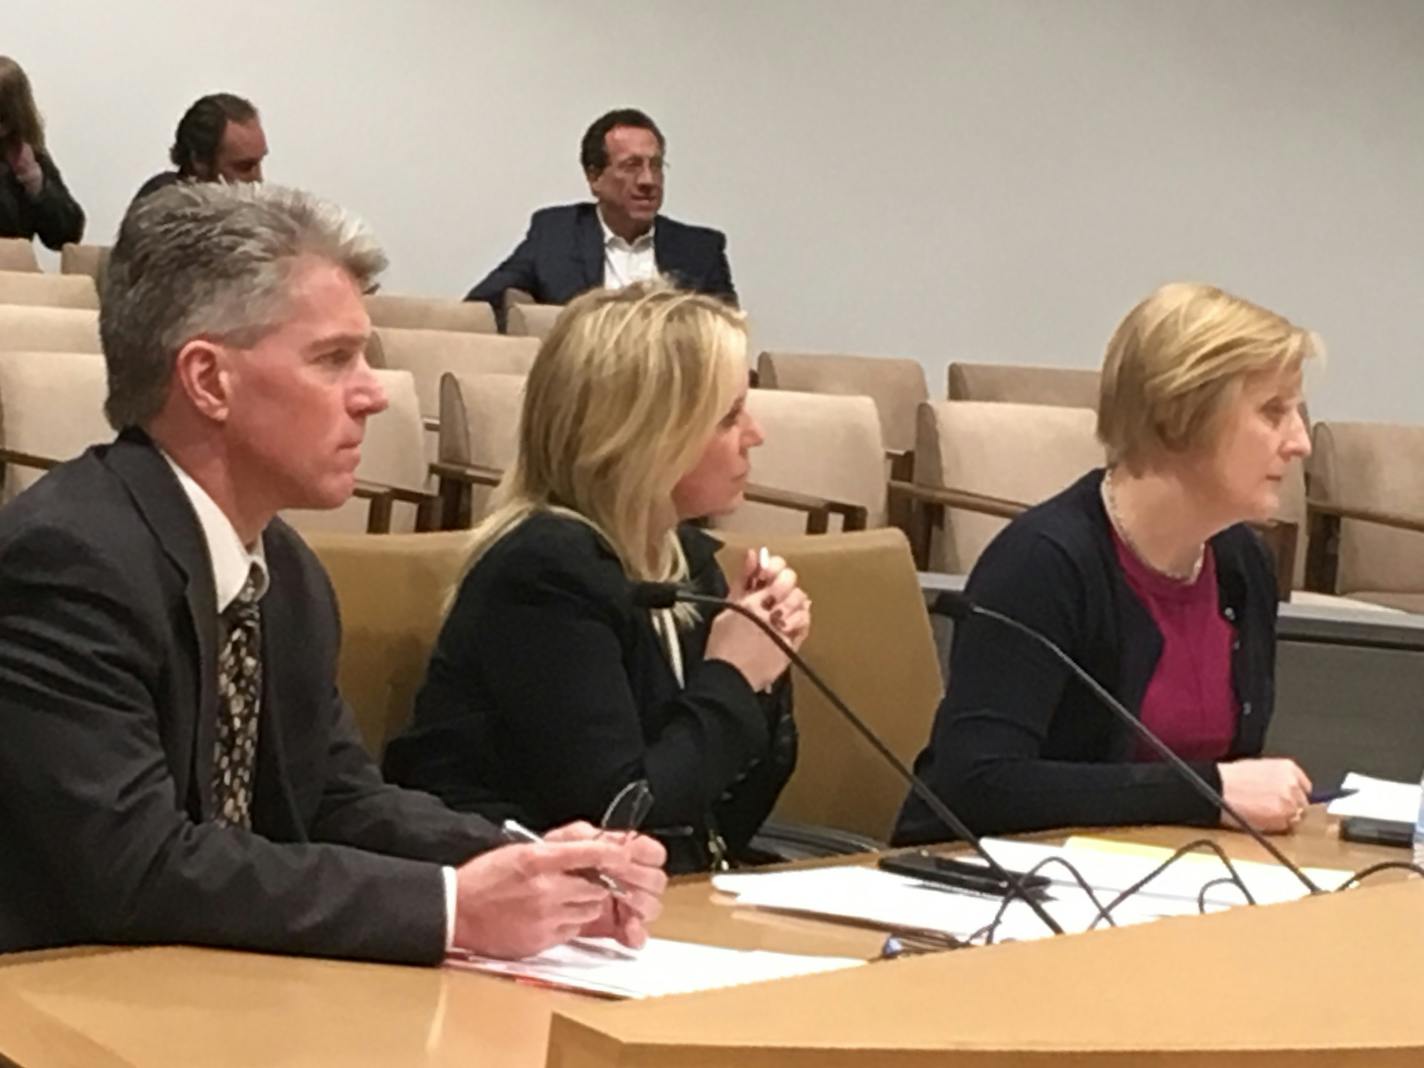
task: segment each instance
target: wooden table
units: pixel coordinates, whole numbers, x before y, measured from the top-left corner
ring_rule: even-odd
[[[1323,900],[1182,919],[1043,942],[983,948],[750,987],[635,1003],[603,1002],[455,970],[351,963],[177,947],[77,949],[0,957],[0,1055],[25,1068],[150,1066],[423,1065],[499,1066],[699,1065],[1038,1064],[1032,1053],[1074,1052],[1056,1065],[1188,1065],[1236,1063],[1221,1057],[1240,1052],[1253,1065],[1424,1064],[1424,882],[1414,881]],[[733,908],[701,878],[671,887],[658,935],[738,947],[874,957],[883,932]],[[1404,853],[1341,842],[1318,812],[1283,846],[1299,863],[1351,869]],[[1178,845],[1199,832],[1178,828],[1137,828],[1113,837]],[[1235,1037],[1214,1054],[1194,1052],[1190,1040],[1204,1020]],[[1220,835],[1234,857],[1258,858],[1259,849],[1238,835]],[[1341,999],[1363,988],[1371,997],[1343,1011]]]

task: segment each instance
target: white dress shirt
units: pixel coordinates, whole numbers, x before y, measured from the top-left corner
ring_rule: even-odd
[[[651,279],[658,273],[655,255],[654,238],[654,226],[630,243],[613,232],[604,221],[600,209],[598,216],[604,239],[604,288],[619,289],[636,282]]]
[[[214,577],[217,609],[220,615],[240,594],[253,567],[258,568],[257,595],[259,601],[269,587],[270,579],[261,538],[250,548],[244,545],[231,521],[206,491],[164,451],[160,450],[175,474],[198,519],[207,548]],[[442,867],[446,913],[446,952],[453,948],[456,916],[457,884],[455,869],[447,865]]]

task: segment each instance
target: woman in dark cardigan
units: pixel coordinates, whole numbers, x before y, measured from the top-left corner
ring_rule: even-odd
[[[66,189],[54,161],[46,151],[43,125],[25,72],[13,59],[0,55],[0,237],[39,238],[47,247],[58,251],[65,243],[81,241],[85,222],[84,212]]]
[[[724,576],[713,555],[718,542],[682,521],[727,512],[739,504],[760,431],[746,410],[746,335],[741,314],[719,301],[653,283],[587,294],[571,304],[541,348],[526,384],[518,458],[500,490],[501,503],[479,529],[474,560],[439,637],[410,728],[387,746],[384,771],[396,782],[433,792],[457,809],[519,820],[538,830],[578,818],[596,822],[614,797],[630,783],[646,779],[654,799],[645,828],[668,844],[670,871],[704,870],[741,857],[791,772],[797,747],[784,656],[746,620],[731,611],[651,610],[634,604],[633,588],[640,581],[675,581],[744,603],[798,646],[810,627],[810,605],[784,561],[749,553],[736,573]]]
[[[968,578],[969,597],[1031,626],[1055,641],[1263,831],[1289,831],[1303,816],[1311,783],[1292,760],[1260,758],[1273,703],[1276,588],[1272,562],[1256,534],[1243,524],[1275,516],[1286,466],[1310,452],[1300,408],[1302,365],[1314,348],[1311,336],[1282,317],[1208,286],[1175,283],[1161,288],[1128,313],[1107,348],[1097,426],[1109,463],[1015,520],[988,547]],[[1011,629],[978,616],[956,625],[947,692],[915,770],[979,833],[1005,833],[1067,826],[1154,823],[1216,824],[1222,815],[1149,751],[1047,652]],[[910,796],[900,814],[894,839],[902,844],[943,839],[947,833],[923,804]]]

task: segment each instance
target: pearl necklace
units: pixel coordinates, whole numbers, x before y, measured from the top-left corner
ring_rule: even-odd
[[[1205,557],[1205,545],[1200,546],[1195,562],[1187,572],[1174,571],[1158,567],[1149,561],[1145,555],[1138,547],[1128,532],[1117,509],[1112,483],[1113,468],[1108,468],[1105,472],[1101,485],[1101,495],[1106,512],[1115,531],[1135,557],[1151,570],[1173,581],[1189,585],[1194,584],[1200,576]]]

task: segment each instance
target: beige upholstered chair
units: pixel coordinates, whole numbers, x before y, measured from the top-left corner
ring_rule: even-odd
[[[1100,373],[1096,370],[1018,365],[953,362],[948,367],[948,396],[951,400],[1007,402],[1098,409]]]
[[[487,515],[491,491],[517,457],[519,428],[526,375],[492,374],[471,375],[447,373],[442,377],[438,461],[433,468],[440,481],[443,529],[457,529],[471,526]]]
[[[39,272],[41,268],[31,240],[22,238],[0,238],[0,270]]]
[[[768,547],[786,558],[814,603],[813,628],[802,650],[804,657],[907,765],[925,744],[943,686],[923,597],[906,540],[900,531],[890,528],[845,534],[769,537]],[[793,672],[800,743],[797,766],[774,810],[774,818],[829,827],[886,840],[906,791],[904,783],[804,677]],[[733,533],[718,558],[730,576],[741,568],[746,546],[761,543]]]
[[[98,310],[98,295],[92,280],[83,276],[21,271],[0,271],[0,304],[30,305]]]
[[[496,328],[493,308],[486,303],[422,297],[380,294],[371,294],[364,298],[366,309],[373,326],[413,329],[427,329],[494,334]]]
[[[96,291],[101,291],[111,251],[111,246],[68,243],[63,246],[61,252],[60,267],[61,273],[68,275],[86,275],[93,279]]]
[[[940,400],[920,405],[914,485],[921,488],[920,513],[924,520],[915,550],[928,569],[951,573],[967,573],[989,542],[1023,507],[1047,499],[1089,470],[1104,463],[1104,452],[1095,435],[1096,415],[1092,410],[1078,407]],[[1010,505],[1006,508],[977,508],[976,497]]]
[[[97,314],[94,310],[49,307],[34,305],[9,305],[0,303],[0,351],[101,353]]]
[[[746,490],[746,503],[733,514],[712,520],[715,528],[759,534],[795,532],[808,529],[808,517],[828,509],[832,527],[847,530],[886,525],[887,484],[879,416],[871,397],[756,389],[748,392],[747,407],[764,432],[765,443],[751,452],[751,483]]]
[[[1314,451],[1310,460],[1309,545],[1310,556],[1307,589],[1424,613],[1424,426],[1329,421],[1316,423],[1313,436]]]
[[[528,374],[540,344],[535,338],[514,338],[490,334],[421,329],[377,328],[386,367],[409,371],[414,376],[422,415],[432,430],[438,427],[441,377],[447,372],[459,374],[498,373]]]
[[[305,537],[331,577],[342,620],[342,636],[337,681],[370,753],[378,759],[388,739],[400,730],[409,720],[449,600],[467,568],[472,542],[470,532],[399,534],[376,537],[318,531]]]
[[[357,476],[359,483],[357,496],[333,510],[289,510],[283,517],[304,533],[318,530],[357,533],[364,531],[379,533],[434,529],[438,518],[437,500],[429,491],[423,427],[413,377],[406,371],[375,370],[388,399],[387,409],[367,419]]]
[[[0,466],[0,506],[37,480],[49,466],[80,455],[91,444],[110,441],[115,436],[102,411],[108,390],[103,358],[91,353],[0,351]]]
[[[550,331],[559,315],[564,310],[564,305],[547,305],[528,303],[514,303],[509,306],[507,318],[506,333],[512,336],[523,336],[543,339]]]
[[[916,411],[920,403],[930,398],[924,368],[913,359],[851,355],[817,354],[767,351],[760,354],[757,362],[758,384],[762,388],[872,397],[878,411],[886,450],[895,453],[906,453],[914,449]]]

